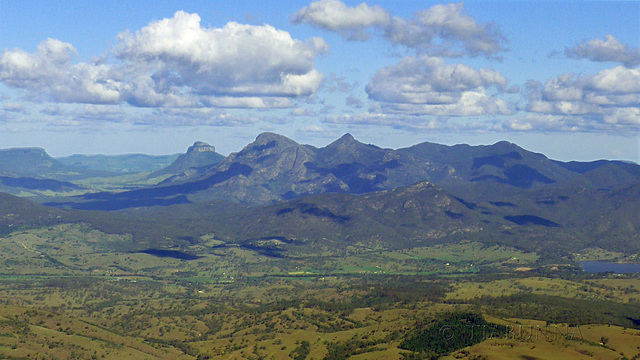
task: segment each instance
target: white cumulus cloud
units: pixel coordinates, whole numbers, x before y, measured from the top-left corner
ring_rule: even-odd
[[[476,56],[496,57],[498,53],[505,50],[506,38],[493,23],[481,24],[466,13],[463,3],[437,5],[417,12],[410,18],[391,16],[388,11],[378,6],[369,6],[365,2],[351,8],[339,0],[322,0],[312,2],[309,6],[292,15],[291,20],[295,24],[306,23],[339,33],[344,37],[351,40],[368,40],[375,29],[386,39],[393,44],[440,56],[451,57],[459,57],[463,55]]]
[[[501,122],[497,127],[498,130],[503,130],[521,132],[529,132],[533,131],[540,132],[567,132],[590,131],[597,129],[597,124],[582,117],[575,117],[559,115],[545,114],[528,114],[507,119]]]
[[[600,128],[623,127],[633,131],[640,131],[640,75],[640,68],[628,68],[621,65],[614,68],[601,70],[598,74],[578,76],[571,74],[564,74],[549,80],[544,85],[537,82],[530,82],[527,89],[529,96],[527,107],[527,111],[541,115],[560,116],[565,123],[572,123],[575,128],[590,129]]]
[[[135,32],[124,32],[118,35],[114,51],[117,60],[110,65],[103,59],[98,61],[73,63],[76,51],[71,44],[52,39],[42,42],[34,54],[18,49],[4,51],[0,56],[0,81],[9,86],[26,90],[30,99],[65,103],[118,104],[127,103],[135,106],[175,108],[188,107],[227,107],[250,108],[292,107],[294,98],[313,96],[325,78],[314,66],[316,57],[328,51],[328,46],[320,37],[302,41],[292,38],[290,34],[269,25],[255,26],[231,22],[220,28],[201,26],[199,15],[178,11],[173,17],[155,21]]]
[[[320,27],[329,30],[338,32],[347,39],[354,40],[369,40],[370,34],[364,30],[367,28],[385,26],[389,23],[390,17],[389,13],[379,6],[370,6],[365,3],[362,3],[354,7],[349,7],[339,0],[319,0],[312,3],[291,16],[291,22],[296,24],[305,23]]]
[[[627,108],[617,108],[612,111],[604,116],[604,121],[607,123],[614,124],[629,125],[640,126],[640,107],[629,107]]]
[[[172,18],[155,21],[133,34],[126,32],[119,35],[116,56],[133,63],[155,64],[156,70],[153,77],[156,86],[162,84],[171,89],[186,87],[197,94],[215,96],[310,96],[320,85],[323,76],[314,68],[314,59],[321,53],[328,51],[328,46],[323,40],[316,38],[306,42],[293,39],[288,32],[280,30],[268,25],[258,26],[240,24],[231,22],[221,28],[203,28],[200,24],[200,17],[196,14],[190,14],[180,11]]]
[[[435,49],[442,56],[456,57],[465,54],[473,56],[483,55],[491,57],[504,50],[506,39],[500,32],[495,24],[480,24],[465,12],[463,3],[453,3],[455,4],[436,5],[428,9],[417,12],[411,19],[405,19],[398,17],[394,17],[385,32],[388,39],[393,43],[424,50]],[[441,42],[438,50],[437,41]],[[457,45],[462,47],[457,51]]]
[[[598,62],[616,62],[621,63],[628,67],[632,67],[640,65],[640,48],[632,48],[621,43],[617,38],[612,35],[608,35],[603,39],[597,39],[585,40],[582,43],[571,48],[565,48],[565,54],[567,57],[581,59],[583,58]]]
[[[496,114],[509,114],[513,112],[508,103],[494,96],[487,95],[486,90],[489,86],[503,90],[509,81],[498,72],[491,69],[482,69],[476,70],[464,64],[447,64],[440,58],[423,56],[419,57],[407,57],[398,63],[380,69],[376,72],[367,86],[366,91],[370,98],[378,102],[385,111],[393,113],[422,114],[458,116]]]
[[[94,64],[86,63],[72,64],[71,60],[77,53],[72,45],[55,39],[49,39],[39,44],[34,54],[18,49],[4,51],[0,57],[0,81],[12,87],[26,89],[33,98],[65,102],[111,104],[120,102],[122,82],[111,66],[98,63]]]
[[[636,68],[630,69],[619,65],[618,67],[607,69],[601,71],[590,79],[589,84],[594,90],[612,94],[636,94],[640,93],[640,68]]]

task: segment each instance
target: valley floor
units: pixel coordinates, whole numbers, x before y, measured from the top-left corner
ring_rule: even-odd
[[[341,258],[329,250],[312,256],[301,251],[290,256],[265,255],[258,249],[229,246],[209,235],[188,252],[192,257],[181,257],[182,251],[149,253],[113,251],[116,246],[131,241],[126,235],[108,235],[79,224],[71,224],[14,232],[0,241],[0,358],[13,359],[329,359],[416,359],[439,357],[449,359],[640,359],[640,277],[636,274],[620,275],[584,275],[568,264],[540,264],[538,255],[510,248],[466,242],[394,251],[362,246],[349,247]],[[605,253],[592,250],[592,257],[606,258]]]
[[[556,286],[581,287],[615,298],[638,289],[640,278],[607,279],[605,287],[600,280],[576,281],[548,278],[524,278],[507,285],[511,280],[480,282],[469,280],[454,286],[440,280],[408,278],[263,279],[245,279],[228,284],[62,277],[4,278],[0,283],[0,357],[14,359],[303,359],[407,359],[441,356],[445,359],[607,359],[638,358],[640,354],[640,330],[633,323],[625,324],[625,318],[633,309],[611,307],[612,302],[578,299],[576,294],[564,293],[577,307],[559,303],[555,311],[545,304],[534,313],[509,309],[508,303],[519,298],[504,299],[503,305],[476,296],[471,299],[469,291],[480,289],[503,294],[505,287],[516,293],[532,295],[531,306],[544,297],[542,289],[524,290],[529,284],[550,289]],[[436,327],[445,344],[454,340],[451,325],[441,326],[440,319],[459,314],[481,314],[488,323],[481,325],[462,325],[482,336],[477,343],[454,345],[441,351],[437,346],[416,353],[401,348],[407,340],[424,329]],[[592,318],[607,325],[591,323],[592,312],[581,314],[578,309],[597,306],[596,312],[614,313],[612,317]],[[548,321],[528,319],[522,316],[542,319],[548,316]],[[623,326],[606,324],[606,321],[617,322]]]

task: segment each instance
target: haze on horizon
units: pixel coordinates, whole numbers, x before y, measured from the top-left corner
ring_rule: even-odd
[[[504,139],[557,160],[593,160],[602,158],[640,161],[640,2],[504,2],[422,2],[310,0],[276,4],[251,1],[228,3],[193,1],[87,3],[0,0],[0,147],[39,146],[56,157],[76,153],[136,153],[165,154],[182,152],[197,139],[214,145],[223,155],[239,150],[264,130],[282,134],[300,143],[323,146],[348,132],[361,142],[399,149],[421,142],[490,144]]]

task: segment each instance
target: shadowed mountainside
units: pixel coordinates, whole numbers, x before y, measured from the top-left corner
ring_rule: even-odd
[[[464,194],[470,200],[479,196],[470,189],[489,188],[498,195],[516,192],[520,189],[530,191],[545,188],[581,186],[587,188],[612,188],[640,180],[640,166],[623,162],[601,161],[590,163],[564,163],[551,160],[541,154],[533,153],[507,142],[500,142],[490,146],[440,145],[426,142],[411,147],[397,150],[380,148],[374,145],[360,143],[348,134],[322,148],[299,144],[283,136],[271,133],[263,133],[239,152],[230,155],[217,163],[190,169],[166,180],[160,186],[117,193],[90,194],[58,205],[87,209],[120,209],[135,206],[146,206],[221,200],[254,205],[269,204],[316,194],[335,193],[360,194],[406,186],[421,181],[429,181],[455,194]],[[185,160],[195,152],[191,151],[184,155]],[[180,170],[188,165],[181,165]]]

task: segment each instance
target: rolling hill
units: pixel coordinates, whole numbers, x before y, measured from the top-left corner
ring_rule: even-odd
[[[296,247],[307,242],[335,249],[353,245],[394,249],[463,241],[477,241],[483,243],[510,246],[527,251],[540,252],[549,257],[567,256],[586,248],[600,248],[634,254],[640,250],[640,182],[612,190],[542,190],[530,192],[519,189],[515,197],[489,201],[471,202],[456,196],[429,182],[420,182],[409,186],[357,195],[340,193],[315,195],[260,207],[250,207],[238,212],[213,217],[208,221],[216,225],[217,235],[258,246],[272,246],[267,240],[276,239],[282,242],[279,248],[294,252]]]
[[[59,209],[43,206],[32,202],[22,198],[3,193],[0,193],[0,236],[23,228],[30,228],[55,224],[70,221],[69,210]]]

